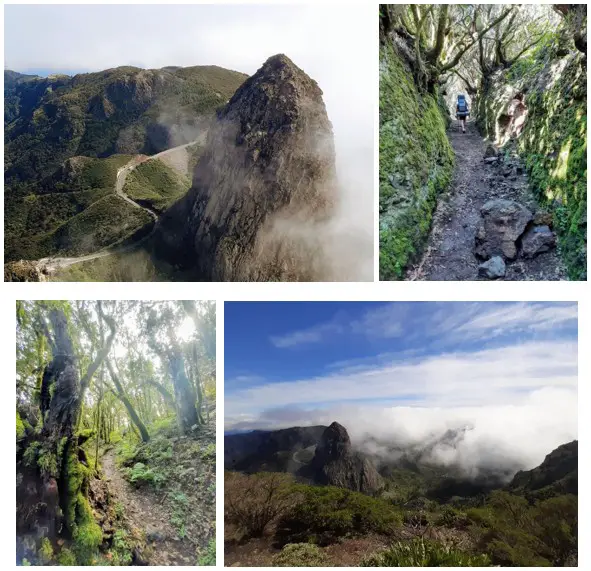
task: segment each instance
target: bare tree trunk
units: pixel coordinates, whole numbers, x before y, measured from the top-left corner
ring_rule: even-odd
[[[118,396],[126,408],[132,422],[137,428],[141,436],[142,442],[148,442],[150,438],[147,429],[139,417],[133,406],[126,395],[122,385],[117,375],[114,370],[110,360],[107,359],[106,363],[111,377],[117,389]]]

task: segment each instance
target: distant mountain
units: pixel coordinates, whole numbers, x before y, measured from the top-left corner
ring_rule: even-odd
[[[132,67],[120,67],[95,73],[41,77],[5,70],[5,115],[5,261],[17,259],[35,259],[58,252],[59,241],[50,236],[54,231],[100,199],[105,199],[95,209],[100,211],[96,226],[103,227],[110,216],[117,218],[117,211],[122,209],[121,201],[104,195],[114,192],[111,179],[102,173],[110,168],[99,161],[93,167],[91,179],[109,180],[109,186],[82,186],[85,196],[67,196],[81,190],[81,184],[72,178],[64,180],[58,176],[66,161],[74,157],[83,157],[103,160],[116,156],[151,155],[169,148],[191,142],[206,131],[217,107],[224,105],[248,76],[215,66],[196,66],[184,68],[171,67],[149,70]],[[96,216],[75,223],[82,235]],[[45,221],[40,228],[36,222],[39,218]],[[98,232],[94,227],[89,233]]]
[[[295,427],[273,431],[254,431],[245,433],[226,435],[224,441],[224,463],[226,469],[235,470],[251,473],[262,471],[275,471],[296,473],[302,465],[301,458],[293,459],[296,453],[317,445],[327,427],[323,426],[313,426],[311,427]]]
[[[563,494],[571,494],[578,495],[578,441],[576,440],[560,446],[548,454],[540,466],[528,471],[519,471],[508,486],[509,491],[537,498],[543,498]]]

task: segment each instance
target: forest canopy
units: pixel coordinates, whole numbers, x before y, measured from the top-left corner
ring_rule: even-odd
[[[47,559],[65,564],[72,559],[79,564],[106,563],[100,557],[126,565],[132,562],[129,554],[122,556],[116,536],[105,523],[113,513],[108,501],[99,501],[99,487],[104,484],[104,471],[111,449],[115,447],[118,467],[130,482],[135,483],[133,471],[140,463],[151,476],[151,483],[174,485],[175,474],[163,466],[159,482],[154,481],[155,470],[149,464],[154,447],[166,446],[167,454],[172,454],[176,438],[183,437],[182,444],[193,441],[194,446],[187,454],[200,449],[200,438],[209,437],[209,447],[215,446],[215,379],[216,325],[215,302],[174,301],[17,301],[16,316],[17,517],[17,555],[21,562],[40,563]],[[207,465],[215,465],[215,452],[208,456]],[[196,458],[186,457],[190,465]]]

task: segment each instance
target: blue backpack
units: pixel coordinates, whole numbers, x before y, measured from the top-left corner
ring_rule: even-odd
[[[458,95],[457,106],[457,112],[460,114],[467,114],[468,112],[468,106],[464,95]]]

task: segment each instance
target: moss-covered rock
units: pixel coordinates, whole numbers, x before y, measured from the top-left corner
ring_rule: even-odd
[[[527,111],[525,122],[517,137],[517,148],[524,159],[535,196],[542,205],[552,213],[554,229],[558,232],[560,250],[570,278],[575,280],[586,279],[587,203],[586,193],[587,181],[587,163],[586,65],[584,56],[576,51],[559,58],[556,43],[543,44],[531,57],[520,61],[507,71],[501,71],[493,76],[478,103],[478,124],[484,135],[496,142],[505,143],[511,139],[503,130],[509,117],[508,109],[517,94],[524,93],[523,102]]]
[[[445,132],[449,117],[437,93],[431,94],[420,92],[415,83],[411,72],[392,44],[380,47],[380,165],[379,169],[380,209],[380,279],[389,280],[401,278],[406,267],[419,255],[428,235],[433,211],[436,205],[437,197],[450,184],[454,163],[454,154]]]

